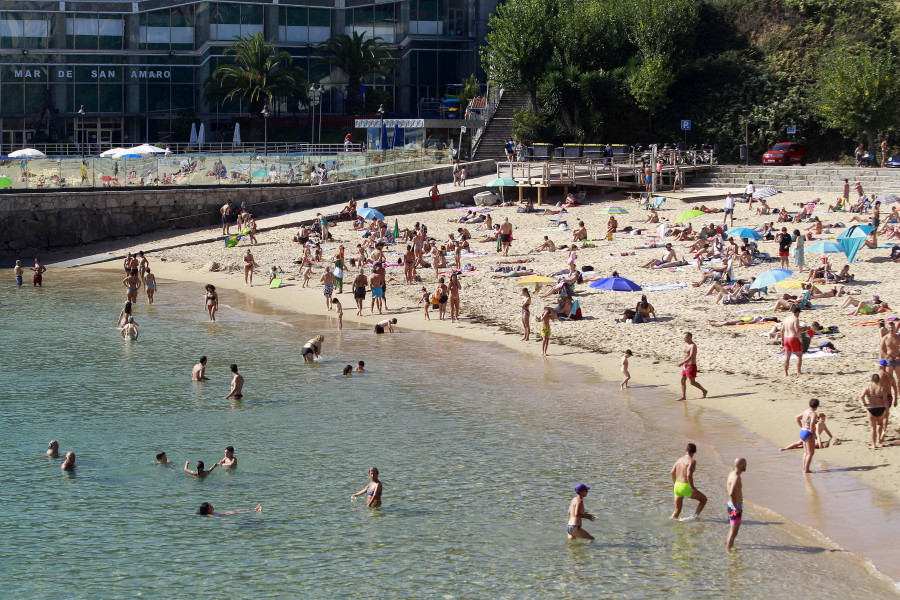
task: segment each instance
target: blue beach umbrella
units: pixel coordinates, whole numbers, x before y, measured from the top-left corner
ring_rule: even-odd
[[[384,215],[380,212],[372,208],[365,207],[357,210],[357,215],[366,220],[375,218],[380,220],[384,220]]]
[[[131,153],[133,154],[126,154],[119,157],[120,158],[129,158],[127,159],[136,158],[141,158],[143,157],[139,154],[135,154]]]
[[[619,291],[638,291],[642,290],[642,287],[629,279],[621,277],[608,277],[606,278],[602,278],[590,283],[588,287],[595,289]]]
[[[393,131],[392,148],[404,147],[405,143],[405,134],[404,129],[397,126],[395,126]]]
[[[859,251],[865,243],[866,239],[865,237],[853,237],[851,238],[846,238],[838,239],[837,243],[838,243],[848,260],[848,263],[852,263],[855,259]]]
[[[725,235],[746,239],[761,239],[762,237],[758,232],[753,229],[744,227],[740,227],[736,228],[733,228],[727,231]]]
[[[805,253],[843,253],[844,249],[836,242],[825,240],[819,241],[812,244],[805,249]]]
[[[386,127],[382,121],[380,139],[380,149],[383,150],[387,149],[388,145],[388,139]]]
[[[789,277],[793,274],[792,271],[785,269],[771,269],[759,275],[751,285],[751,289],[758,289],[771,286]]]

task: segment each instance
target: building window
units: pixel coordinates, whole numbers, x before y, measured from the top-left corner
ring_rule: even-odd
[[[279,9],[279,29],[278,40],[286,42],[296,42],[312,44],[317,44],[323,42],[329,38],[331,33],[331,11],[327,9],[283,7]]]
[[[240,36],[248,37],[263,32],[263,7],[258,5],[245,5],[219,2],[211,5],[210,28],[210,39],[218,41],[231,41]]]
[[[51,19],[44,14],[30,13],[0,12],[0,48],[48,48],[52,34]]]
[[[139,30],[139,42],[145,49],[192,49],[194,45],[194,20],[193,7],[187,6],[177,8],[160,10],[141,14]]]
[[[67,17],[66,22],[66,47],[74,49],[119,49],[123,48],[124,23],[121,17],[110,18],[106,16],[102,17],[93,16],[89,17]]]
[[[410,16],[409,33],[412,35],[444,35],[444,17],[439,0],[410,0]]]

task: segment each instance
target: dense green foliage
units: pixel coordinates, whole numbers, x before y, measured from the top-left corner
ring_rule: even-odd
[[[516,115],[514,133],[527,141],[636,143],[684,141],[679,121],[689,118],[693,126],[687,137],[687,146],[718,142],[723,158],[735,158],[744,139],[744,110],[748,111],[751,156],[758,157],[770,144],[791,139],[785,128],[797,126],[796,141],[806,142],[811,160],[833,159],[850,152],[861,141],[900,133],[900,69],[895,57],[900,46],[900,3],[875,0],[643,0],[517,0],[504,3],[490,20],[491,30],[482,49],[482,60],[489,77],[503,87],[529,92],[534,110]]]
[[[275,99],[306,100],[306,74],[304,70],[292,64],[292,57],[286,52],[276,52],[273,44],[267,42],[261,32],[248,37],[238,37],[235,42],[224,51],[224,55],[233,57],[233,62],[219,65],[205,82],[204,98],[207,103],[243,98],[250,102],[250,114],[255,116],[259,114],[264,107]]]
[[[366,39],[363,34],[353,31],[352,35],[340,34],[334,35],[319,46],[319,52],[322,56],[319,63],[341,71],[348,77],[347,98],[347,111],[354,115],[360,114],[363,107],[360,90],[363,79],[371,75],[379,75],[392,80],[397,56],[380,37]]]

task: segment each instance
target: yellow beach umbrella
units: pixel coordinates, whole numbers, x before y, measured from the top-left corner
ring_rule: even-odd
[[[523,287],[531,285],[535,285],[535,292],[539,291],[542,284],[554,284],[558,281],[553,278],[537,275],[525,276],[517,279],[516,284]]]
[[[776,287],[790,289],[800,289],[805,281],[795,280],[789,281],[781,281],[775,284]]]

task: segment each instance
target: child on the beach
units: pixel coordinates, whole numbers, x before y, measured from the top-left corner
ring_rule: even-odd
[[[269,273],[269,284],[271,285],[272,281],[277,278],[277,266],[273,265],[270,270]]]
[[[342,321],[343,311],[342,306],[338,298],[334,298],[331,302],[332,307],[336,307],[337,315],[339,326],[339,330],[342,330]]]
[[[312,264],[308,264],[303,271],[302,274],[304,278],[302,287],[307,288],[312,275]]]
[[[628,369],[629,363],[629,358],[634,355],[631,350],[627,349],[624,353],[621,360],[621,370],[625,377],[625,379],[621,382],[620,386],[623,390],[628,388],[628,382],[631,377]]]
[[[428,291],[426,287],[422,287],[422,301],[424,305],[424,310],[425,320],[430,320],[429,310],[431,302],[431,296]]]
[[[322,261],[322,249],[320,244],[316,243],[315,248],[314,259],[317,263]]]

